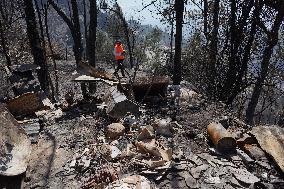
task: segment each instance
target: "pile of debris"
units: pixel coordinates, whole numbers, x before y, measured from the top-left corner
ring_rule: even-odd
[[[48,125],[45,131],[50,132],[54,128],[53,148],[52,153],[59,151],[69,151],[72,157],[68,156],[67,161],[60,160],[64,166],[56,167],[54,174],[75,175],[70,179],[76,179],[76,183],[80,183],[82,189],[95,188],[144,188],[249,188],[279,188],[284,187],[284,182],[282,178],[284,170],[284,129],[277,126],[260,126],[252,128],[231,115],[218,117],[209,109],[210,105],[196,92],[186,85],[169,85],[168,80],[162,77],[145,80],[141,79],[133,85],[138,87],[134,90],[143,91],[143,95],[158,95],[165,103],[141,106],[131,99],[117,87],[108,87],[102,104],[95,106],[96,110],[89,114],[84,114],[83,108],[89,111],[94,105],[89,103],[86,108],[79,104],[74,105],[73,94],[66,94],[64,103],[57,107],[41,96],[35,91],[25,92],[7,102],[8,109],[0,105],[0,119],[4,126],[0,128],[0,175],[19,175],[27,170],[27,160],[32,147],[37,148],[33,143],[37,143],[42,127]],[[54,144],[59,141],[54,139],[59,135],[66,136],[74,135],[68,129],[73,127],[65,127],[68,121],[69,125],[74,124],[81,135],[70,142],[68,137],[59,144]],[[106,84],[117,85],[108,73],[92,70],[87,76],[106,80]],[[91,138],[87,143],[85,130],[81,130],[80,126],[85,124],[84,120],[89,120],[93,124],[86,124],[86,128],[94,127],[95,133],[90,132]],[[74,120],[65,115],[73,113],[75,116]],[[9,110],[18,118],[23,119],[16,121]],[[205,116],[210,122],[204,122]],[[64,116],[61,122],[57,121]],[[201,120],[196,120],[199,115]],[[85,71],[90,68],[84,67]],[[54,156],[55,159],[61,156]],[[36,172],[36,168],[32,168]]]
[[[75,172],[83,182],[82,188],[155,188],[255,188],[259,187],[270,188],[283,186],[284,182],[281,178],[281,172],[272,171],[279,168],[283,169],[283,139],[284,133],[283,129],[276,126],[251,128],[239,120],[226,117],[218,122],[213,122],[208,125],[208,137],[213,144],[207,149],[202,149],[198,152],[189,151],[177,142],[179,137],[187,133],[186,128],[169,118],[165,119],[153,119],[144,113],[140,117],[128,116],[124,117],[123,121],[119,123],[113,123],[105,127],[104,132],[97,136],[94,143],[87,145],[83,152],[79,151],[65,168],[71,172]],[[278,151],[272,149],[273,145]],[[273,164],[271,157],[275,160]]]

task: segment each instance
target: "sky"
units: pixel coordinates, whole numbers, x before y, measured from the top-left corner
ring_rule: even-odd
[[[143,24],[150,24],[154,26],[156,25],[162,28],[163,28],[163,26],[160,22],[159,17],[155,14],[155,10],[153,6],[150,6],[142,11],[143,7],[151,3],[153,1],[151,0],[117,0],[118,3],[121,7],[127,19],[129,19],[132,17],[134,18],[132,19],[138,20]],[[154,12],[152,13],[151,14],[151,9]]]
[[[154,0],[117,0],[118,3],[121,7],[127,19],[131,19],[132,16],[134,20],[139,20],[141,24],[145,25],[149,24],[153,26],[157,26],[164,31],[168,32],[169,34],[170,30],[170,26],[168,25],[162,24],[160,21],[161,16],[158,16],[154,6],[152,5],[144,9],[142,8],[149,4]],[[192,32],[192,28],[193,27],[188,24],[183,26],[183,32],[184,36],[189,36]],[[189,4],[184,6],[188,9],[186,10],[193,10],[197,8],[193,4]],[[107,0],[105,1],[109,1],[111,0]]]

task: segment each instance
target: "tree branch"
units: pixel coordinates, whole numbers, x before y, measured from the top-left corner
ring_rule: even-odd
[[[74,26],[72,20],[69,18],[68,17],[60,7],[52,0],[48,0],[48,1],[50,4],[62,19],[65,21],[69,28],[73,28]]]

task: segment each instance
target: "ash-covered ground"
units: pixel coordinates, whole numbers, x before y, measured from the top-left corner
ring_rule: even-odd
[[[130,175],[140,175],[146,178],[149,185],[142,185],[146,188],[227,188],[284,188],[283,174],[272,159],[262,151],[258,144],[254,144],[260,152],[256,158],[254,153],[244,156],[236,151],[226,154],[222,154],[216,151],[207,134],[207,125],[214,121],[221,121],[237,140],[241,138],[251,129],[245,125],[240,124],[231,112],[221,103],[210,103],[200,93],[189,99],[181,99],[178,103],[172,98],[154,98],[148,102],[144,102],[140,104],[141,115],[137,116],[128,115],[121,119],[113,119],[108,116],[98,97],[102,97],[107,91],[109,87],[104,84],[98,85],[96,97],[89,100],[83,100],[81,95],[80,84],[71,81],[76,67],[74,62],[60,61],[59,66],[60,101],[63,101],[65,94],[74,92],[74,103],[64,110],[62,117],[40,120],[41,127],[38,142],[32,145],[32,151],[27,171],[22,186],[24,188],[107,188],[122,188],[122,185],[110,185],[110,183],[115,182]],[[111,123],[120,123],[114,128],[123,131],[114,133],[115,136],[110,137],[108,127]],[[184,84],[185,88],[192,90],[190,84]],[[140,137],[143,130],[146,134]],[[163,127],[162,131],[158,131],[159,127]],[[237,149],[246,154],[242,149]]]

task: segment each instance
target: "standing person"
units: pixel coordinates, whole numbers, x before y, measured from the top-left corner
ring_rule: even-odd
[[[121,70],[122,76],[125,77],[124,71],[124,67],[123,63],[125,56],[124,58],[125,51],[122,44],[120,40],[118,40],[115,42],[114,53],[117,64],[117,68],[116,68],[114,73],[115,75],[118,74],[118,71]]]

